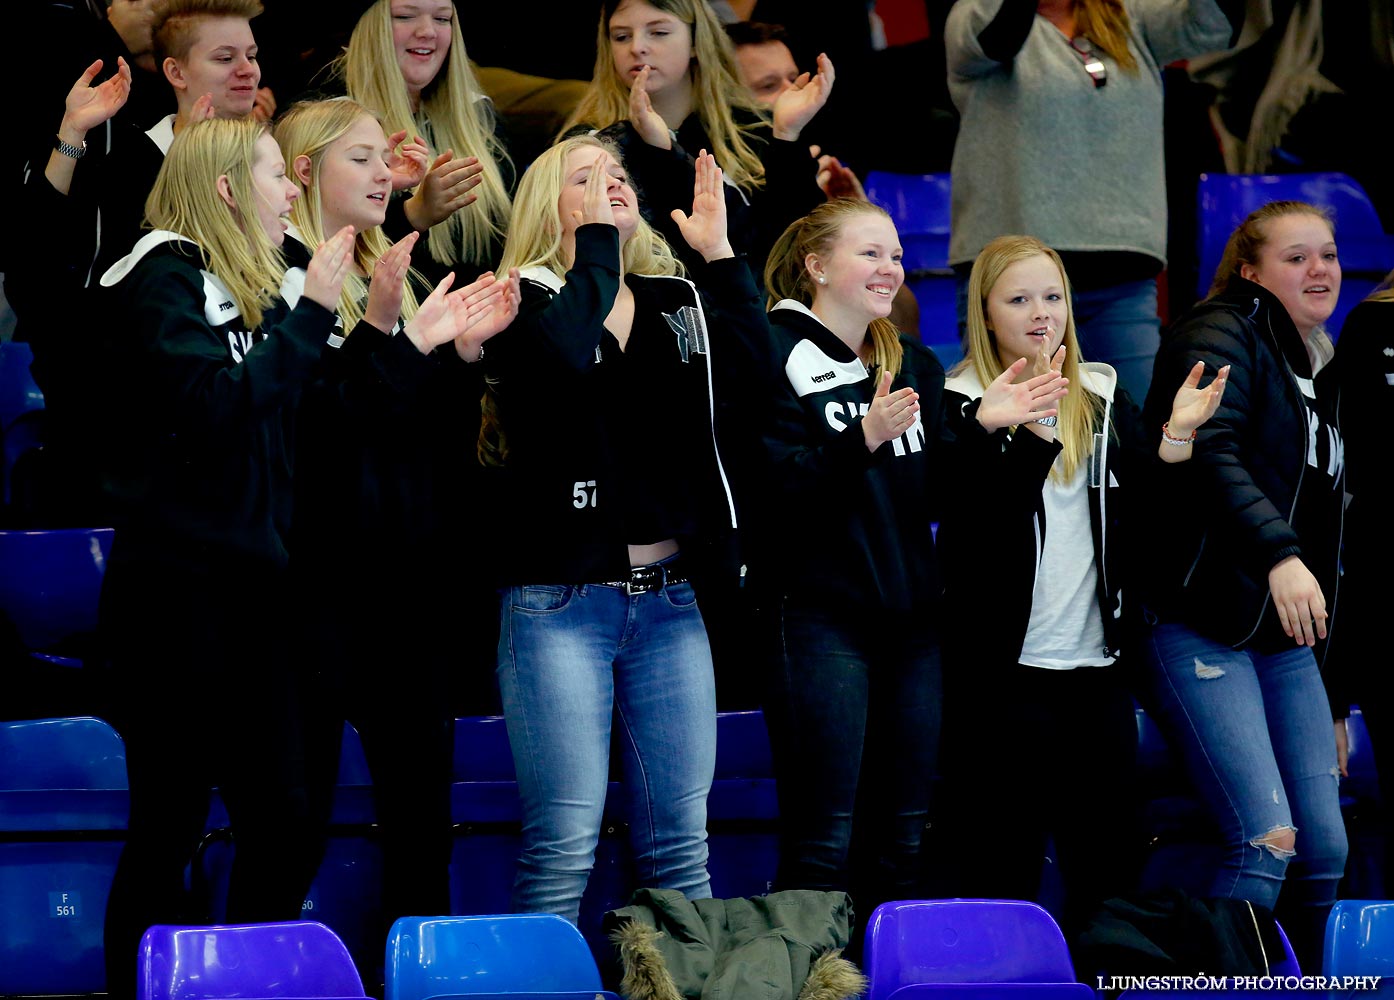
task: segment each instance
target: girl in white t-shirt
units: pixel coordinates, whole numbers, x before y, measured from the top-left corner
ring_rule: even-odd
[[[939,540],[946,584],[946,620],[958,623],[945,642],[945,846],[935,853],[945,863],[948,895],[1035,899],[1049,836],[1065,885],[1064,930],[1075,932],[1100,901],[1130,889],[1134,873],[1131,791],[1137,740],[1133,697],[1122,657],[1128,641],[1128,558],[1129,504],[1156,463],[1187,460],[1194,430],[1213,413],[1224,387],[1223,375],[1201,390],[1198,365],[1178,392],[1166,427],[1148,429],[1110,366],[1080,359],[1067,276],[1057,253],[1031,236],[1000,236],[977,257],[970,276],[967,355],[946,381],[947,420],[958,438]],[[989,433],[973,418],[984,386],[1024,357],[1021,379],[1052,368],[1063,372],[1071,389],[1054,416]]]

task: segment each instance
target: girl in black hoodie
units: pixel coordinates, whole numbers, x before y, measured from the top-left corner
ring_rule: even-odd
[[[220,787],[237,840],[226,918],[234,922],[296,919],[319,860],[304,793],[297,678],[283,654],[297,602],[283,589],[291,501],[288,421],[299,395],[317,371],[350,260],[353,233],[344,230],[325,242],[308,265],[303,298],[291,310],[278,295],[284,269],[280,253],[296,188],[286,177],[280,150],[265,128],[251,121],[217,119],[192,124],[173,141],[145,210],[152,230],[101,279],[114,293],[117,324],[130,363],[120,376],[130,404],[121,416],[127,452],[118,499],[120,518],[103,588],[101,613],[112,642],[114,683],[119,690],[114,720],[126,743],[131,806],[128,836],[109,899],[105,937],[109,990],[122,997],[134,982],[137,945],[145,927],[186,917],[182,874],[203,831],[212,786]]]

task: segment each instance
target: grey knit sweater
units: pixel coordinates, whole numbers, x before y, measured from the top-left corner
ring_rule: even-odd
[[[985,56],[977,37],[1007,0],[957,0],[949,13],[945,30],[950,94],[962,118],[953,157],[951,264],[971,262],[988,241],[1004,233],[1030,233],[1060,251],[1103,251],[1144,253],[1165,266],[1167,211],[1164,174],[1162,69],[1173,61],[1223,49],[1230,44],[1231,25],[1213,0],[1124,0],[1131,20],[1130,48],[1139,65],[1136,76],[1125,72],[1106,56],[1107,84],[1097,88],[1064,34],[1038,14],[1024,44],[1011,63],[998,63]]]

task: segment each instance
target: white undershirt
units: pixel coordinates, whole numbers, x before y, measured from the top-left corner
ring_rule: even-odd
[[[1104,631],[1097,596],[1097,573],[1086,483],[1088,461],[1080,463],[1069,483],[1061,483],[1053,476],[1047,478],[1043,491],[1047,530],[1035,584],[1031,613],[1020,659],[1021,664],[1057,670],[1110,665],[1115,659],[1105,653]],[[1056,457],[1055,469],[1058,473],[1064,456]]]

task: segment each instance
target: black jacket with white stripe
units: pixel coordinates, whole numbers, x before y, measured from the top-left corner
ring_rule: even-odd
[[[122,466],[118,479],[119,545],[127,560],[217,572],[231,564],[275,572],[287,565],[286,537],[290,526],[293,413],[303,390],[318,371],[336,315],[306,298],[291,310],[279,298],[267,309],[260,325],[250,329],[219,279],[204,268],[197,245],[180,235],[157,230],[142,238],[131,253],[103,275],[102,285],[115,289],[119,304],[118,331],[126,362],[112,378],[119,381],[123,406],[112,417],[123,422]]]
[[[920,395],[920,412],[910,431],[870,452],[860,427],[880,380],[879,371],[868,372],[855,353],[802,304],[783,299],[769,313],[774,355],[782,374],[762,437],[767,465],[762,474],[767,488],[749,491],[760,499],[749,543],[751,584],[764,595],[782,596],[844,612],[849,608],[937,612],[941,587],[932,529],[938,506],[936,488],[941,479],[941,396],[945,371],[934,353],[917,340],[902,334],[903,362],[890,391],[912,386]]]
[[[499,584],[554,583],[579,584],[626,578],[629,567],[628,544],[658,540],[628,537],[627,517],[645,514],[626,510],[619,484],[643,467],[655,472],[675,515],[693,530],[678,537],[686,558],[717,536],[732,538],[736,524],[735,498],[723,456],[727,443],[750,431],[744,420],[746,401],[768,391],[762,357],[768,329],[755,282],[743,258],[720,259],[694,272],[695,282],[681,277],[620,275],[618,229],[594,223],[577,229],[575,263],[563,278],[542,267],[524,268],[520,317],[487,345],[485,359],[507,444],[507,458],[495,479]],[[626,398],[616,398],[619,344],[604,326],[623,279],[635,293],[635,315],[626,354],[642,339],[653,338],[641,350],[657,379]],[[664,454],[645,456],[617,428],[640,421],[662,430]]]

